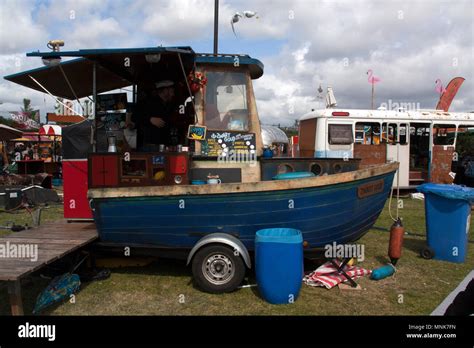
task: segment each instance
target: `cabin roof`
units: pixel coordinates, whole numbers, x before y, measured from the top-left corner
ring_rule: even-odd
[[[54,51],[42,52],[38,51],[27,53],[26,56],[31,57],[47,57],[51,58],[56,57],[90,57],[95,56],[116,55],[129,54],[133,55],[138,54],[148,54],[171,53],[194,54],[194,52],[190,46],[182,46],[166,47],[158,46],[156,47],[126,48],[114,48],[92,49],[82,49],[74,51],[66,51],[52,52]]]
[[[248,55],[242,54],[220,54],[216,55],[204,53],[198,53],[195,60],[197,64],[219,64],[230,65],[235,66],[236,62],[240,65],[248,66],[250,73],[252,79],[257,79],[263,75],[264,67],[263,63],[256,59],[252,58]]]
[[[300,119],[300,121],[317,118],[332,118],[340,120],[349,119],[363,119],[367,120],[374,119],[391,119],[413,121],[415,120],[420,121],[440,120],[441,121],[474,121],[474,112],[465,112],[461,113],[449,112],[445,112],[441,110],[426,110],[408,111],[386,110],[349,109],[322,109],[313,111],[304,115]],[[349,113],[349,116],[334,116],[333,113]]]
[[[259,61],[248,56],[239,54],[229,55],[225,54],[215,55],[202,53],[196,54],[190,46],[178,46],[176,47],[111,48],[101,49],[82,49],[74,51],[44,52],[39,51],[27,53],[27,57],[40,57],[45,61],[57,58],[76,58],[67,61],[9,75],[4,77],[5,79],[39,91],[46,92],[32,78],[36,80],[55,96],[73,100],[76,96],[80,98],[92,95],[92,79],[94,62],[97,63],[97,93],[101,93],[131,85],[143,78],[150,78],[150,64],[147,60],[148,55],[161,55],[161,64],[165,60],[169,69],[175,68],[180,69],[178,54],[181,58],[186,71],[190,71],[195,64],[234,65],[237,59],[240,66],[248,66],[250,74],[253,79],[259,78],[263,73],[263,64]],[[64,76],[65,74],[74,90],[74,94]],[[127,59],[131,63],[127,66],[123,63]]]

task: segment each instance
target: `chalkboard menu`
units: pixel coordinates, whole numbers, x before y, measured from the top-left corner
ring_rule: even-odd
[[[232,154],[248,155],[256,153],[255,133],[250,133],[227,131],[211,131],[207,130],[206,139],[202,143],[201,150],[203,155],[210,156],[220,156],[224,153],[231,155]]]
[[[127,93],[113,93],[111,94],[105,94],[97,95],[97,113],[114,112],[124,112],[127,107]]]

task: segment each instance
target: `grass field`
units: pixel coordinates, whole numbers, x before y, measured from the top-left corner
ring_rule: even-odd
[[[257,287],[244,288],[229,294],[214,295],[201,292],[193,286],[190,269],[182,262],[159,259],[144,267],[113,268],[111,277],[105,280],[84,284],[76,297],[75,303],[66,302],[52,307],[43,314],[50,315],[419,315],[430,314],[437,306],[459,283],[472,270],[474,263],[474,244],[469,243],[468,257],[465,263],[460,264],[431,260],[425,260],[419,257],[419,251],[425,242],[424,206],[422,201],[404,199],[404,207],[401,211],[406,231],[413,234],[406,235],[402,258],[398,261],[396,275],[377,282],[366,278],[358,280],[363,290],[358,291],[318,288],[313,288],[303,284],[299,298],[293,304],[283,305],[270,305],[259,297]],[[369,269],[378,267],[388,262],[387,253],[389,233],[374,227],[358,242],[365,245],[365,260],[359,265]],[[36,274],[24,280],[23,289],[23,298],[26,314],[30,314],[38,294],[49,282]],[[16,214],[0,213],[0,226],[8,220],[21,224],[32,220],[26,213]],[[10,314],[6,287],[2,286],[0,290],[0,315]],[[61,207],[53,206],[43,212],[43,221],[62,218]],[[387,206],[374,226],[387,229],[391,224]],[[474,240],[472,219],[469,240]],[[254,285],[255,281],[250,272],[248,282]]]

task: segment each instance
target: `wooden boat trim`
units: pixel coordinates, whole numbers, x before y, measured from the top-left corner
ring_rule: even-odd
[[[247,183],[234,183],[211,185],[187,185],[132,187],[99,188],[89,189],[88,193],[88,197],[92,199],[121,198],[160,196],[206,195],[213,194],[244,193],[298,189],[313,187],[325,186],[334,184],[345,183],[383,175],[397,170],[399,165],[398,161],[381,165],[367,167],[359,170],[331,175],[289,180],[264,181]]]

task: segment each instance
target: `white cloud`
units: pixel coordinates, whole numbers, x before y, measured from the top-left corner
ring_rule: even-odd
[[[31,10],[35,1],[29,0],[3,0],[0,4],[0,50],[1,54],[19,53],[34,46],[39,42],[44,42],[47,35],[46,29],[43,26],[39,25],[33,20]]]
[[[114,42],[119,42],[121,38],[125,37],[126,33],[115,18],[104,18],[106,19],[93,18],[82,25],[76,26],[69,36],[67,36],[67,41],[69,49],[72,47],[77,49],[82,48],[94,48],[103,47],[103,42],[112,37]]]
[[[212,33],[213,13],[213,2],[202,0],[186,0],[182,1],[170,1],[165,4],[163,2],[147,1],[143,8],[146,12],[144,14],[145,16],[141,24],[141,28],[145,33],[156,36],[158,38],[170,42],[188,39],[196,39],[208,37]]]

